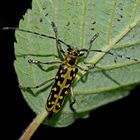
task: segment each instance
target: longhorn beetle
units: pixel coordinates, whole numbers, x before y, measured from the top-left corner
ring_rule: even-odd
[[[28,62],[32,64],[40,65],[45,64],[53,64],[60,63],[60,65],[56,75],[55,78],[52,78],[34,87],[25,87],[19,86],[22,90],[26,90],[36,88],[38,88],[44,85],[50,81],[54,80],[54,83],[52,87],[46,103],[46,110],[48,111],[49,115],[53,115],[55,113],[59,112],[63,105],[66,95],[70,92],[71,92],[72,98],[71,106],[70,106],[73,111],[75,111],[74,107],[73,109],[73,104],[75,103],[75,99],[72,90],[71,85],[79,69],[84,70],[82,71],[87,71],[90,69],[95,67],[95,65],[86,65],[87,67],[86,69],[78,65],[78,62],[79,58],[84,56],[86,58],[87,58],[90,51],[92,51],[104,53],[112,55],[116,55],[116,56],[121,58],[124,56],[116,54],[115,54],[109,51],[107,52],[100,50],[95,50],[91,49],[93,43],[98,36],[99,34],[97,33],[91,38],[88,49],[84,48],[82,49],[78,49],[66,43],[60,39],[58,37],[58,33],[57,28],[54,22],[51,22],[51,25],[55,35],[55,37],[39,33],[26,30],[14,27],[4,27],[3,30],[17,30],[29,33],[32,33],[41,36],[56,40],[56,46],[58,50],[60,55],[63,57],[63,61],[42,62],[41,61],[29,59]],[[124,58],[138,62],[138,59],[131,59],[131,58],[127,56]],[[67,47],[67,51],[66,53],[61,45],[61,44],[65,45]],[[86,52],[86,56],[83,55],[85,55]]]

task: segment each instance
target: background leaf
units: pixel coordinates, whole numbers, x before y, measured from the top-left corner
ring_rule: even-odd
[[[19,28],[41,33],[52,36],[55,36],[51,26],[51,20],[56,23],[58,30],[59,38],[71,45],[78,48],[85,48],[89,46],[89,42],[93,35],[98,32],[99,36],[93,44],[93,48],[96,49],[110,50],[115,54],[126,56],[140,60],[140,54],[139,56],[140,48],[140,0],[110,0],[106,1],[102,0],[98,1],[99,0],[73,0],[69,1],[59,0],[52,0],[48,1],[44,0],[33,0],[32,5],[32,10],[28,10],[24,17],[24,20],[21,20]],[[73,87],[74,94],[76,97],[76,102],[74,106],[78,113],[74,113],[70,110],[69,103],[69,97],[67,98],[62,111],[49,120],[43,122],[56,127],[63,127],[72,123],[75,119],[88,117],[90,111],[108,103],[122,98],[128,95],[130,90],[136,85],[140,83],[140,64],[137,62],[123,58],[117,58],[117,62],[115,64],[113,56],[102,53],[91,52],[86,61],[94,63],[101,69],[95,68],[86,73],[87,74],[81,72],[81,76],[78,75]],[[59,59],[58,57],[55,40],[53,40],[32,34],[23,32],[17,31],[16,36],[17,43],[15,43],[15,49],[16,57],[15,66],[19,82],[23,87],[30,86],[34,86],[56,75],[57,67],[47,66],[48,65],[43,66],[44,71],[39,68],[38,66],[29,64],[28,59],[33,59],[43,61],[50,61],[55,59]],[[32,95],[38,92],[38,90],[28,91],[22,91],[24,97],[27,102],[34,112],[39,113],[43,110],[45,105],[48,94],[50,93],[51,83],[40,89],[40,93],[37,97]],[[82,62],[79,63],[83,66]]]

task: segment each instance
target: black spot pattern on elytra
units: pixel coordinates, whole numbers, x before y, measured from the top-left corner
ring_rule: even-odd
[[[70,86],[72,82],[72,80],[67,79],[66,84],[65,82],[65,86],[69,85]]]
[[[60,66],[56,75],[57,78],[55,78],[55,82],[56,84],[59,80],[61,85],[62,84],[64,80],[64,78],[60,76],[66,74],[67,70],[67,68],[63,68],[66,66],[63,64],[61,65]]]
[[[60,65],[57,75],[58,74],[59,74],[62,69],[62,74],[66,74],[67,70],[68,69],[64,67],[67,65],[64,64]]]
[[[66,74],[68,70],[67,66],[64,64],[60,65],[60,66],[56,75],[55,81],[53,86],[52,87],[51,92],[47,100],[47,107],[50,112],[50,113],[54,111],[55,109],[55,112],[59,111],[61,108],[64,101],[65,97],[68,93],[72,82],[78,71],[78,68],[70,68],[70,77],[68,77],[66,82],[65,85],[66,87],[63,88],[60,95],[57,98],[57,96],[61,89],[62,88],[61,85],[65,79],[63,78],[65,77],[61,77],[61,76]],[[59,87],[58,82],[60,82],[60,86]],[[56,104],[56,100],[56,99],[58,100]],[[55,104],[52,104],[53,101]],[[59,97],[61,96],[64,98]],[[53,96],[55,95],[56,97]]]
[[[60,107],[56,105],[55,108],[55,110],[59,111],[61,107],[60,105]]]
[[[78,68],[73,69],[75,70],[71,70],[70,75],[70,76],[74,78],[72,78],[73,80],[76,75],[78,71]]]
[[[59,93],[60,89],[60,87],[58,85],[54,84],[52,88],[51,92],[47,100],[47,107],[50,108],[54,105],[53,104],[49,104],[49,102],[53,102],[54,101],[55,103],[56,97],[55,99],[54,95]],[[52,89],[56,88],[56,91]]]

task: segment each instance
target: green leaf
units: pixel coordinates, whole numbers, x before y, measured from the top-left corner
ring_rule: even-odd
[[[32,5],[32,10],[28,10],[24,17],[20,22],[19,28],[52,36],[55,36],[51,25],[51,21],[54,21],[57,26],[59,38],[72,46],[79,48],[88,48],[90,40],[97,31],[99,35],[92,47],[94,49],[109,51],[123,56],[123,58],[118,57],[115,64],[114,59],[115,57],[111,55],[99,52],[91,52],[85,61],[94,64],[97,66],[86,73],[82,71],[77,76],[73,86],[73,91],[76,98],[76,104],[75,102],[74,107],[78,113],[73,113],[70,107],[70,98],[69,95],[61,111],[52,118],[44,121],[45,124],[57,127],[63,127],[68,125],[75,121],[75,119],[88,117],[89,112],[99,107],[127,96],[132,88],[140,83],[140,63],[137,61],[129,60],[124,57],[128,56],[134,59],[140,60],[139,51],[140,53],[140,0],[107,0],[109,1],[101,0],[73,0],[69,1],[61,0],[33,0]],[[29,59],[33,59],[46,62],[59,59],[56,47],[56,40],[50,39],[33,34],[19,31],[16,31],[16,37],[17,43],[15,43],[15,49],[16,57],[15,66],[19,82],[23,87],[31,86],[35,86],[53,77],[57,71],[57,67],[53,67],[49,65],[43,65],[43,70],[36,65],[27,63]],[[52,83],[50,83],[39,90],[25,91],[21,90],[25,99],[34,112],[38,114],[45,108],[46,101],[49,94]],[[78,64],[84,67],[83,61]],[[38,96],[33,95],[40,91]]]

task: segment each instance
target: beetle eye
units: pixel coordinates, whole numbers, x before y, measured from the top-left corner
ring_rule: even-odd
[[[80,50],[77,50],[77,53],[80,54]]]
[[[72,56],[77,56],[77,53],[76,52],[72,52]]]

